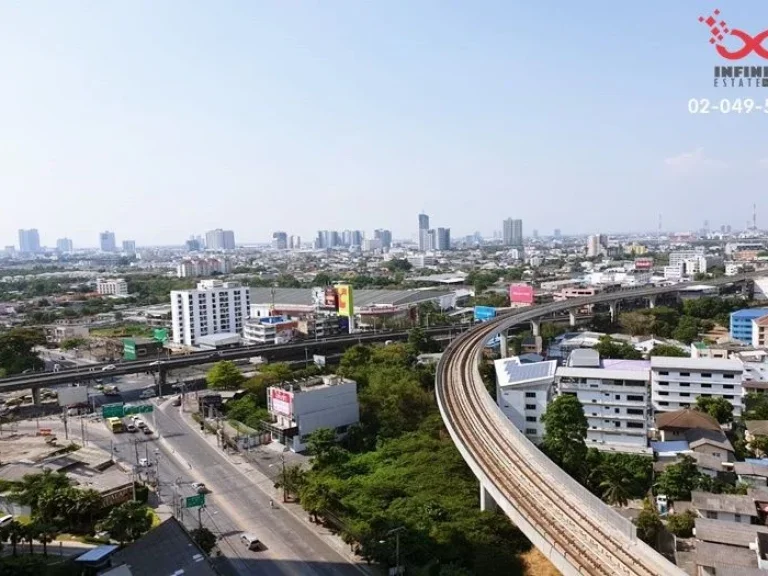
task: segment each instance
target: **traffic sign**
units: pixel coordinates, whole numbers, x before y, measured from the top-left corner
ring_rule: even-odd
[[[126,416],[134,414],[149,413],[153,412],[153,404],[139,404],[141,405],[124,406],[124,415]]]
[[[106,404],[102,406],[102,418],[109,418],[113,417],[122,418],[124,415],[124,407],[122,403],[116,403],[112,404]]]
[[[201,507],[205,505],[205,494],[198,494],[196,495],[187,497],[186,500],[185,507],[188,508],[197,507]]]

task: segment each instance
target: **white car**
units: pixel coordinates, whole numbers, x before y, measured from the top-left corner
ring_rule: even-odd
[[[14,519],[15,518],[11,515],[5,515],[0,517],[0,527],[6,526],[7,525],[11,523]]]
[[[113,364],[109,364],[111,365],[104,366],[102,369],[102,371],[109,371],[117,369],[115,368],[117,367]]]
[[[165,363],[163,362],[165,361],[158,360],[150,363],[149,366],[159,366]]]
[[[151,467],[151,464],[147,458],[140,458],[139,461],[139,466],[142,467]]]
[[[203,482],[194,482],[192,484],[191,482],[191,487],[199,494],[205,494],[209,492],[209,491]]]

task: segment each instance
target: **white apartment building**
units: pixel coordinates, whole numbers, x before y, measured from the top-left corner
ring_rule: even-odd
[[[128,296],[128,287],[127,282],[123,279],[97,279],[97,283],[96,287],[97,291],[100,295]]]
[[[224,274],[231,273],[232,267],[230,260],[226,258],[193,258],[191,259],[185,259],[177,265],[177,277],[182,278],[204,276],[208,276],[215,273]]]
[[[306,449],[307,436],[318,429],[326,428],[333,429],[339,436],[345,434],[349,426],[359,422],[360,416],[356,382],[336,375],[329,375],[296,384],[269,387],[267,391],[267,402],[272,421],[267,425],[273,440],[282,443],[294,452],[300,452]]]
[[[276,345],[289,343],[293,339],[295,330],[297,326],[297,322],[276,316],[267,317],[253,318],[246,320],[244,324],[243,335],[244,339],[250,344]]]
[[[190,346],[195,346],[199,337],[213,334],[242,332],[244,321],[248,318],[250,303],[250,289],[235,282],[223,282],[219,280],[204,280],[199,282],[196,289],[171,291],[170,295],[171,303],[173,339],[174,343]]]
[[[744,365],[741,360],[731,359],[652,357],[651,362],[651,378],[652,402],[654,410],[662,412],[694,407],[698,396],[713,397],[723,397],[734,406],[734,417],[740,417],[743,406],[743,398]]]
[[[570,354],[567,365],[556,368],[555,385],[557,395],[572,394],[581,402],[588,422],[586,445],[605,451],[640,453],[648,452],[648,431],[650,419],[649,392],[650,362],[642,360],[601,360],[598,351],[590,349],[576,349]]]
[[[544,439],[545,428],[541,419],[551,398],[557,364],[555,360],[525,364],[521,364],[517,357],[499,359],[494,362],[497,385],[497,404],[510,421],[534,443],[539,443]]]

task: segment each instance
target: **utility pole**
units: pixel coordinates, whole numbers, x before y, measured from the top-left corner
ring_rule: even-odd
[[[285,457],[284,453],[281,453],[282,478],[283,496],[283,503],[287,502],[287,490],[286,486],[285,467]]]
[[[67,406],[63,407],[63,419],[65,435],[65,439],[69,440],[68,432],[67,411]]]
[[[199,528],[201,531],[203,526],[202,523],[202,510],[204,506],[200,506],[199,508],[198,506],[198,520]]]
[[[82,417],[81,415],[80,421],[81,433],[81,437],[82,445],[85,446],[86,444],[85,433],[85,429],[84,422]]]

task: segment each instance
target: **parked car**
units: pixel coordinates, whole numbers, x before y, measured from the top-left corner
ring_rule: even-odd
[[[129,424],[131,423],[127,424],[126,429],[129,433],[135,433],[139,430],[138,429],[134,424]]]
[[[145,426],[142,430],[145,435],[150,435],[153,433],[151,429],[149,427]]]
[[[181,406],[182,400],[181,396],[179,395],[180,396],[176,396],[173,401],[173,406],[177,406],[175,407]]]

